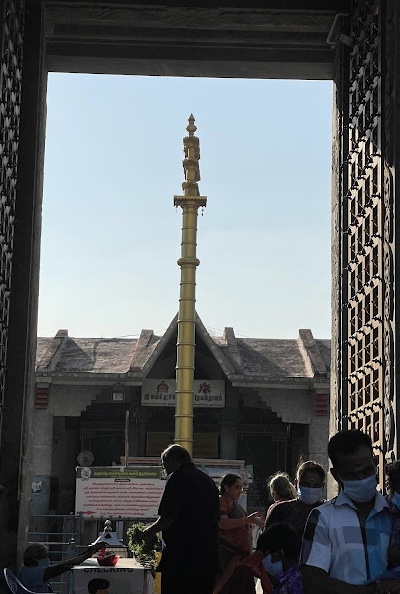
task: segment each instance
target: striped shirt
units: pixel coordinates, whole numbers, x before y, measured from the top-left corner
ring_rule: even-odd
[[[331,577],[341,580],[350,584],[364,584],[377,578],[387,570],[387,553],[392,527],[388,504],[384,497],[377,492],[373,508],[366,519],[359,513],[355,505],[342,491],[337,497],[314,509],[310,514],[304,531],[301,558],[301,563],[322,569]]]

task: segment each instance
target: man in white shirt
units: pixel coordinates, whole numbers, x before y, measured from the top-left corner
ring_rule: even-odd
[[[369,436],[358,430],[345,430],[332,437],[328,445],[328,454],[332,464],[331,473],[340,486],[340,493],[337,497],[314,509],[310,514],[304,531],[301,560],[304,594],[400,594],[400,580],[379,581],[379,577],[387,571],[387,554],[392,527],[388,506],[384,497],[377,491],[376,468],[373,457],[372,443]]]

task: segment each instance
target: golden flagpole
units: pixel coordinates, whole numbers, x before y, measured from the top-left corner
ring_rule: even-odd
[[[185,180],[182,185],[183,196],[174,196],[174,205],[182,207],[182,229],[181,256],[177,263],[181,268],[181,274],[178,325],[176,379],[175,435],[174,441],[185,447],[192,455],[193,445],[193,411],[194,389],[195,337],[195,304],[196,268],[200,262],[196,256],[197,220],[199,207],[206,207],[207,198],[199,195],[198,183],[200,179],[199,162],[200,157],[199,140],[194,134],[197,128],[194,124],[195,120],[192,113],[188,119],[189,123],[186,128],[188,135],[183,140],[185,157],[183,161]]]

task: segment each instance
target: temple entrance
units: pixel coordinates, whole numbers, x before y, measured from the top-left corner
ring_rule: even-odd
[[[37,3],[7,0],[2,11],[1,133],[6,161],[1,170],[4,197],[2,211],[4,245],[2,255],[4,277],[1,291],[2,319],[2,393],[0,483],[5,487],[3,533],[10,545],[2,564],[12,566],[17,540],[16,525],[26,525],[27,499],[19,495],[29,493],[29,454],[30,412],[33,402],[34,357],[36,329],[46,82],[47,70],[200,76],[232,76],[335,79],[336,89],[334,106],[333,261],[333,305],[334,349],[332,427],[357,426],[371,432],[382,478],[384,461],[397,456],[397,434],[396,383],[392,371],[397,367],[395,258],[396,252],[394,206],[398,201],[396,135],[398,114],[394,108],[397,103],[397,40],[400,14],[396,2],[332,0],[315,13],[314,3],[305,1],[293,11],[293,2],[250,7],[241,3],[205,10],[172,5],[159,7],[123,6]]]

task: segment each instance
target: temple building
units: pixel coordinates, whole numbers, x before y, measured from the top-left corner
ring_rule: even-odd
[[[181,256],[177,262],[181,269],[179,311],[163,336],[157,336],[150,330],[143,330],[138,339],[102,339],[69,338],[67,330],[60,330],[54,338],[39,338],[37,352],[33,460],[32,515],[69,514],[75,510],[75,466],[88,467],[158,465],[161,452],[172,442],[181,443],[216,481],[226,472],[238,471],[246,482],[245,502],[246,508],[262,509],[267,502],[267,478],[279,469],[293,473],[300,456],[316,459],[326,466],[326,447],[328,436],[330,341],[315,340],[310,330],[300,330],[298,340],[237,339],[232,328],[226,328],[222,337],[210,336],[195,310],[197,254],[197,209],[206,207],[207,197],[200,194],[200,148],[194,116],[190,114],[183,143],[184,147],[182,195],[174,196],[174,205],[182,208]]]
[[[0,529],[7,546],[0,551],[1,566],[15,568],[26,542],[31,488],[32,450],[30,435],[35,434],[35,451],[43,449],[43,468],[35,468],[36,474],[50,477],[48,451],[59,434],[61,442],[71,429],[53,431],[53,414],[60,426],[77,423],[84,412],[55,411],[58,389],[74,396],[62,404],[72,407],[78,392],[93,389],[93,403],[106,380],[94,373],[101,349],[94,340],[90,348],[74,347],[86,359],[87,371],[66,372],[48,371],[35,391],[35,355],[36,351],[47,83],[48,71],[138,75],[314,80],[334,81],[332,144],[332,351],[330,405],[330,433],[347,428],[360,428],[371,436],[381,486],[384,482],[386,463],[400,457],[399,393],[397,371],[400,361],[398,313],[399,289],[397,270],[400,255],[397,170],[400,165],[399,124],[400,3],[393,0],[260,1],[226,0],[222,2],[198,3],[170,1],[162,3],[97,0],[56,2],[51,0],[5,0],[0,6],[1,74],[0,78],[1,196],[0,371],[0,487],[2,506]],[[318,371],[303,362],[303,371],[283,371],[278,361],[276,370],[268,370],[273,387],[258,380],[246,383],[248,370],[226,380],[227,403],[230,387],[245,401],[251,392],[269,405],[272,391],[284,385],[283,394],[291,393],[290,408],[298,395],[309,395],[308,420],[315,417],[315,406],[311,406]],[[292,408],[285,412],[270,407],[290,428],[290,441],[295,443],[292,428],[302,422],[303,408],[292,410],[297,419],[287,420]],[[115,371],[103,374],[113,382],[122,380]],[[42,445],[38,442],[39,419],[43,426]],[[56,368],[64,359],[58,361],[49,355],[49,364]],[[66,476],[60,477],[59,495],[63,492]],[[61,373],[59,384],[53,383],[52,373]],[[232,421],[238,428],[238,439],[245,426]],[[217,352],[232,348],[216,345]],[[140,389],[140,381],[128,389]],[[293,376],[282,384],[286,373]],[[41,398],[43,411],[36,408]],[[147,423],[138,419],[137,428]],[[96,376],[100,382],[90,388]],[[71,430],[79,439],[79,429]],[[259,117],[272,117],[267,111]],[[56,444],[54,455],[62,449]]]
[[[66,330],[59,330],[53,338],[38,338],[35,402],[33,413],[33,475],[32,514],[68,514],[74,511],[75,495],[75,466],[80,465],[108,466],[121,463],[125,456],[157,460],[160,453],[174,438],[174,403],[177,330],[177,315],[163,336],[156,336],[152,330],[142,330],[139,338],[71,338]],[[222,336],[211,336],[196,313],[194,437],[193,457],[205,459],[243,460],[252,480],[248,500],[249,507],[263,507],[266,502],[266,479],[277,470],[286,470],[292,475],[301,454],[327,466],[326,446],[329,426],[330,340],[315,339],[310,329],[301,329],[297,339],[236,338],[233,328],[225,328]]]

